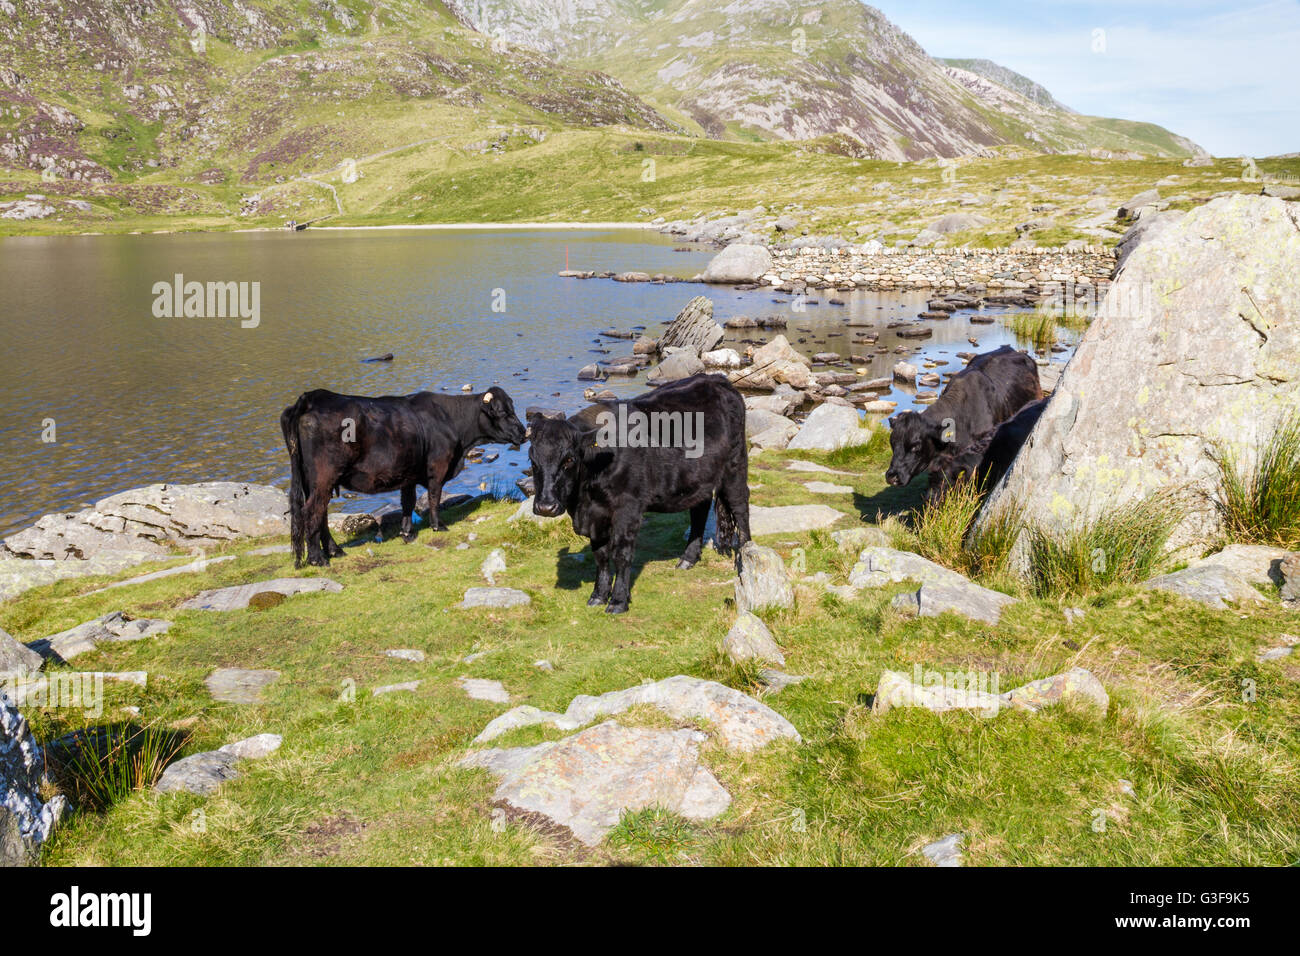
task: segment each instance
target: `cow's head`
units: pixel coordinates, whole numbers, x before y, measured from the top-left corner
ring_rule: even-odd
[[[513,402],[505,391],[499,387],[494,386],[482,395],[478,411],[478,430],[484,441],[499,442],[514,445],[521,445],[526,439],[524,426],[519,420],[513,406]]]
[[[888,483],[894,486],[905,486],[923,471],[928,470],[939,454],[947,448],[944,423],[931,421],[920,414],[912,412],[903,412],[890,419],[891,462],[885,476]]]
[[[529,416],[528,435],[530,442],[529,454],[534,484],[533,513],[547,517],[558,517],[574,501],[581,477],[585,443],[590,445],[589,436],[575,425],[562,419],[549,418],[539,413]]]

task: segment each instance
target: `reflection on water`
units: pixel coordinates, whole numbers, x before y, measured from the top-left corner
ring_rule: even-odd
[[[924,296],[841,294],[848,306],[812,305],[802,314],[770,291],[564,279],[555,274],[564,268],[697,274],[712,252],[675,252],[665,238],[643,231],[485,232],[389,231],[0,239],[0,321],[6,347],[0,355],[0,533],[11,533],[45,512],[80,508],[105,495],[149,482],[233,479],[287,484],[287,458],[278,428],[279,411],[309,387],[376,395],[503,385],[521,413],[530,403],[573,410],[585,405],[575,372],[586,363],[630,351],[630,343],[600,339],[598,330],[645,325],[652,335],[696,293],[711,295],[719,321],[737,315],[785,314],[787,335],[801,351],[861,354],[845,321],[855,315],[879,324],[913,318],[924,305]],[[179,276],[187,282],[260,282],[260,323],[246,329],[237,318],[154,318],[154,285]],[[961,315],[935,324],[923,354],[949,360],[954,370],[973,333],[982,351],[1011,340],[1000,324],[972,326]],[[464,491],[487,481],[512,483],[527,464],[526,450],[493,449],[501,454],[495,463],[467,467],[450,488]],[[642,376],[607,384],[617,394],[634,394],[646,388]],[[886,376],[899,355],[874,355],[870,376]],[[728,345],[766,339],[754,330],[728,330]],[[364,363],[360,359],[392,352],[392,362]],[[51,419],[57,441],[43,443]],[[880,345],[898,344],[885,330]],[[374,504],[357,498],[348,507]]]

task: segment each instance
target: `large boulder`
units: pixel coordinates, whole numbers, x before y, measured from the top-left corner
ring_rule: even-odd
[[[0,867],[35,865],[38,860],[41,845],[49,838],[66,806],[66,799],[58,794],[45,803],[40,792],[45,779],[43,752],[31,735],[26,719],[6,696],[0,694]]]
[[[872,429],[862,427],[862,421],[855,407],[831,404],[822,404],[813,410],[789,445],[789,449],[831,451],[845,447],[865,444],[871,439]]]
[[[1049,530],[1064,530],[1158,491],[1181,489],[1183,502],[1170,546],[1178,549],[1216,536],[1221,528],[1216,446],[1249,460],[1283,416],[1300,407],[1300,285],[1300,208],[1275,198],[1236,196],[1218,199],[1192,211],[1133,251],[1065,371],[1053,397],[1011,469],[992,494],[981,520],[1000,512],[1000,505],[1020,506]]]
[[[713,320],[713,302],[704,296],[697,296],[691,299],[669,326],[658,342],[658,349],[665,354],[672,348],[688,349],[697,356],[715,349],[725,334],[723,328]]]
[[[751,366],[729,373],[729,380],[739,388],[743,389],[772,391],[783,383],[801,391],[815,385],[815,379],[811,371],[811,361],[792,347],[784,335],[778,335],[770,342],[754,351]]]
[[[710,283],[743,283],[756,282],[772,269],[772,258],[770,253],[764,246],[740,243],[735,243],[727,247],[711,260],[701,277],[702,281]]]

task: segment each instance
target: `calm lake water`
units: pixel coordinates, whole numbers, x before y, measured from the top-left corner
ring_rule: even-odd
[[[814,305],[796,315],[779,294],[679,283],[659,285],[559,278],[566,263],[578,269],[661,272],[688,277],[701,272],[714,250],[677,252],[668,238],[640,230],[572,231],[373,231],[0,239],[0,413],[0,534],[12,533],[46,512],[81,508],[108,494],[157,481],[247,480],[287,486],[288,464],[277,421],[281,409],[310,387],[375,395],[502,385],[521,413],[532,403],[574,411],[586,404],[576,370],[589,362],[630,352],[630,343],[599,338],[601,329],[646,326],[652,336],[696,293],[713,297],[716,316],[786,314],[786,334],[803,352],[850,352],[849,316],[867,316],[879,325],[915,317],[926,297],[867,293],[841,294],[848,306]],[[187,281],[260,282],[259,324],[245,329],[238,318],[156,318],[154,285],[178,274]],[[1000,324],[972,326],[960,315],[936,324],[920,356],[950,363],[938,371],[956,370],[973,333],[982,352],[1014,339]],[[527,465],[527,451],[492,445],[497,462],[468,467],[448,489],[469,490],[488,480],[512,484]],[[645,389],[644,376],[607,383],[614,392],[633,395]],[[892,353],[875,356],[870,377],[887,375],[899,356]],[[757,339],[768,337],[756,330],[728,330],[728,344]],[[344,503],[349,510],[372,506],[376,501],[358,497]],[[360,359],[392,352],[393,362],[366,364]],[[895,390],[900,409],[910,407],[909,394]],[[42,441],[52,418],[56,441]],[[900,344],[883,330],[880,345]]]

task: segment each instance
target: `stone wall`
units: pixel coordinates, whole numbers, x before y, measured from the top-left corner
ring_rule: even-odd
[[[980,284],[990,290],[1014,291],[1054,283],[1071,283],[1081,288],[1108,284],[1115,266],[1114,253],[1095,247],[1080,252],[1057,249],[1005,250],[886,250],[868,252],[852,247],[834,250],[810,249],[773,251],[771,269],[760,281],[769,286],[785,286],[801,280],[812,288],[895,290],[963,289]]]

